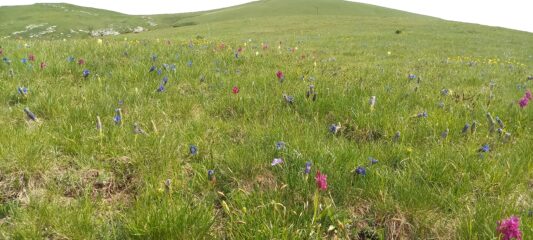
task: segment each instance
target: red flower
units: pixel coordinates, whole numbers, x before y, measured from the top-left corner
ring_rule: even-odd
[[[28,60],[31,61],[35,61],[35,56],[33,54],[29,54],[28,56]]]
[[[278,78],[279,79],[284,79],[284,74],[280,71],[278,70],[276,73],[276,75]]]
[[[318,170],[315,178],[317,186],[320,190],[327,190],[327,175],[321,174]]]
[[[45,62],[41,62],[40,64],[40,68],[43,69],[47,67],[47,64]]]
[[[79,65],[84,65],[85,63],[84,59],[79,59],[78,62]]]
[[[239,92],[239,88],[236,86],[235,85],[232,89],[232,91],[234,94],[238,94]]]

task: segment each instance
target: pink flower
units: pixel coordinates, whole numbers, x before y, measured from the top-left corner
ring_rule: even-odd
[[[276,73],[277,78],[281,80],[282,79],[284,79],[284,74],[280,71],[278,70]]]
[[[529,100],[533,100],[533,96],[531,92],[532,91],[527,90],[525,94],[525,98],[527,98]]]
[[[503,240],[512,240],[510,239],[522,240],[522,233],[519,228],[519,221],[520,221],[517,217],[513,216],[511,216],[511,217],[498,222],[498,225],[497,230]]]
[[[529,102],[529,100],[525,95],[521,100],[520,98],[519,104],[521,108],[523,108],[527,106]]]
[[[320,171],[317,171],[317,173],[315,177],[316,182],[317,186],[320,190],[327,190],[327,175],[321,174]]]
[[[235,85],[232,89],[233,94],[238,94],[239,92],[239,88],[236,86]]]
[[[78,62],[79,65],[84,65],[85,63],[84,59],[79,59]]]
[[[35,61],[35,55],[31,54],[28,55],[28,60],[31,61]]]
[[[45,62],[41,62],[40,64],[40,68],[43,69],[47,67],[47,64]]]

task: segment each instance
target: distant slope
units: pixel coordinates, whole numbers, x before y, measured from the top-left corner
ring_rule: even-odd
[[[150,27],[150,19],[145,17],[137,16],[132,16],[110,11],[98,9],[77,6],[69,4],[51,4],[45,3],[22,6],[10,6],[0,7],[0,39],[5,38],[68,38],[72,37],[76,38],[89,36],[91,31],[95,31],[95,35],[100,30],[102,31],[107,30],[108,34],[114,31],[119,33],[130,32],[139,26],[145,28]]]

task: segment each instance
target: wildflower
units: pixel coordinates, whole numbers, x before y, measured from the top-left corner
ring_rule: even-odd
[[[366,176],[366,168],[361,166],[358,166],[355,171],[355,173],[359,175]]]
[[[370,100],[369,101],[370,108],[373,110],[376,103],[376,96],[371,96]]]
[[[162,84],[165,85],[166,85],[168,81],[168,77],[165,76],[162,80]]]
[[[409,74],[408,77],[411,81],[412,80],[416,78],[417,76],[413,74]]]
[[[327,190],[327,175],[323,174],[322,175],[320,171],[317,171],[315,178],[316,183],[318,188],[321,190]]]
[[[312,164],[310,161],[306,162],[305,165],[304,174],[309,174],[311,170]]]
[[[527,106],[529,102],[528,98],[524,97],[521,99],[520,98],[519,105],[522,109],[523,108]]]
[[[47,64],[45,62],[41,62],[40,64],[40,68],[43,69],[47,67]]]
[[[162,84],[161,84],[156,91],[157,92],[163,92],[165,89],[164,85]]]
[[[285,94],[283,94],[283,97],[285,101],[289,104],[293,104],[294,102],[294,98],[293,96],[289,96]]]
[[[367,158],[370,160],[371,165],[379,163],[378,162],[378,160],[372,157]]]
[[[529,100],[533,100],[533,96],[531,92],[532,91],[527,90],[525,94],[525,98],[527,98]]]
[[[29,119],[33,121],[36,121],[37,119],[36,115],[32,112],[30,111],[28,107],[27,107],[23,109],[25,110],[24,111]]]
[[[418,113],[416,116],[419,118],[427,118],[428,116],[428,114],[425,110],[424,112]]]
[[[441,133],[441,137],[444,139],[446,139],[449,133],[449,129],[448,128],[443,132]]]
[[[34,60],[35,62],[35,55],[31,54],[28,55],[28,60],[33,62]]]
[[[233,94],[238,94],[239,92],[239,88],[236,86],[235,85],[232,89]]]
[[[73,56],[69,56],[67,59],[67,62],[71,63],[75,61],[75,58]]]
[[[340,124],[331,124],[328,129],[329,129],[329,132],[333,134],[337,134],[341,128]]]
[[[393,137],[393,142],[398,142],[398,140],[399,140],[401,135],[400,131],[397,131]]]
[[[501,120],[497,115],[495,119],[496,121],[500,127],[501,128],[503,129],[504,128],[504,124],[502,120]]]
[[[120,125],[122,121],[122,113],[121,108],[117,108],[116,110],[115,108],[115,115],[113,119],[116,125]]]
[[[450,90],[445,88],[440,91],[440,92],[442,96],[448,96],[450,92]]]
[[[162,73],[162,69],[158,69],[157,72],[158,75],[161,75]]]
[[[194,156],[198,154],[198,147],[194,145],[190,144],[192,145],[189,145],[189,150],[190,154]]]
[[[284,75],[279,69],[276,73],[277,78],[281,81],[286,77]]]
[[[271,166],[273,166],[283,163],[283,159],[281,158],[274,158],[271,164]]]
[[[156,67],[155,66],[151,66],[149,70],[149,72],[152,72],[156,70]]]
[[[510,218],[502,220],[503,221],[498,221],[497,231],[503,238],[503,240],[512,240],[510,239],[522,240],[522,233],[519,228],[520,222],[519,218],[515,216],[511,216]]]
[[[21,61],[24,65],[25,64],[29,61],[25,58],[22,58]]]
[[[214,182],[216,179],[215,175],[215,171],[213,170],[208,170],[207,172],[208,180],[212,182]]]
[[[466,134],[467,133],[469,128],[470,128],[470,125],[467,123],[466,123],[463,128],[462,131],[463,134]]]
[[[24,87],[18,87],[17,90],[20,95],[26,96],[28,93],[28,88]]]
[[[485,153],[490,151],[490,148],[488,144],[485,144],[477,151],[481,152],[485,152]]]
[[[89,76],[90,72],[89,70],[85,69],[83,72],[83,77],[86,78]]]
[[[495,123],[493,118],[490,113],[487,113],[486,115],[489,127],[489,132],[492,132],[490,133],[494,132],[495,128]]]
[[[102,43],[103,45],[103,40],[101,39],[97,39],[97,44],[101,45]]]
[[[78,65],[84,65],[85,64],[85,60],[80,58],[78,61]]]
[[[281,150],[285,149],[285,142],[281,141],[278,141],[276,144],[276,148],[278,151]]]

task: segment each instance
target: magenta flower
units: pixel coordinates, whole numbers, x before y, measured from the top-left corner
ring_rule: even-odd
[[[519,228],[519,218],[515,217],[516,216],[511,216],[510,218],[502,220],[503,221],[498,221],[498,225],[497,230],[503,240],[509,240],[513,239],[518,240],[522,240],[522,233]]]
[[[527,98],[529,100],[533,100],[533,96],[531,92],[532,91],[527,90],[525,94],[525,98]]]
[[[318,170],[315,178],[317,186],[320,190],[327,190],[327,175],[319,173],[321,172],[319,171]]]
[[[280,80],[284,79],[284,75],[283,72],[282,72],[278,70],[276,73],[277,78]]]
[[[529,100],[525,95],[524,97],[520,99],[519,104],[520,107],[523,108],[527,106],[529,102]]]
[[[41,62],[40,65],[41,70],[47,67],[47,64],[45,62]]]

